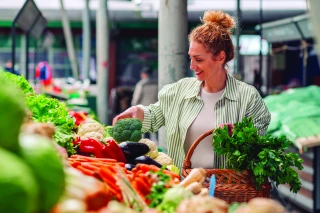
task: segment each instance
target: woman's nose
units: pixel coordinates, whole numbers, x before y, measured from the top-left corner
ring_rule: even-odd
[[[190,64],[190,68],[191,70],[195,70],[197,68],[195,67],[197,66],[193,65],[192,61]]]

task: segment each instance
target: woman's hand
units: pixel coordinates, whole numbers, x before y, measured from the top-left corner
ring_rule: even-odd
[[[114,117],[113,121],[113,125],[115,125],[116,122],[121,119],[128,118],[137,118],[142,122],[143,122],[144,116],[143,108],[142,110],[141,108],[137,106],[133,106],[127,109],[127,110],[120,114],[115,117]]]

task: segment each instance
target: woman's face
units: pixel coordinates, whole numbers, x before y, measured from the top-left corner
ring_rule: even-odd
[[[194,41],[190,43],[189,50],[188,54],[189,54],[191,60],[190,65],[190,69],[194,71],[198,80],[203,81],[209,80],[214,78],[215,74],[222,68],[223,70],[223,63],[225,58],[224,56],[224,52],[222,52],[215,57],[213,57],[212,53],[206,51],[205,47],[200,43],[195,41]]]

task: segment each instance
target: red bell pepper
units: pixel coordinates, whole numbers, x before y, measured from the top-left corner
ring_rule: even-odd
[[[107,140],[107,143],[104,147],[103,151],[102,151],[104,155],[110,158],[112,158],[120,162],[126,163],[126,159],[124,154],[121,149],[115,141],[111,139]]]
[[[83,123],[86,119],[87,117],[87,113],[85,112],[81,112],[69,111],[69,115],[73,116],[75,120],[75,124],[78,126]]]
[[[85,153],[90,153],[94,155],[95,157],[99,158],[103,158],[105,157],[102,151],[104,148],[104,144],[103,144],[96,140],[91,138],[80,139],[79,151]]]

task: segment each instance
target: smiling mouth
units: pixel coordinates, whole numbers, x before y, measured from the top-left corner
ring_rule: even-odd
[[[204,72],[202,71],[198,72],[195,72],[196,75],[199,75]]]

